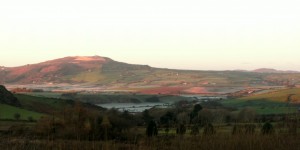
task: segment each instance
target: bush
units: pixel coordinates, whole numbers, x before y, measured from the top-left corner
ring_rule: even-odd
[[[32,116],[29,116],[28,119],[29,122],[34,122],[35,121]]]
[[[272,134],[274,131],[273,125],[269,122],[266,122],[262,127],[261,131],[263,135],[264,134]]]
[[[19,113],[15,113],[14,116],[15,120],[19,120],[21,116]]]

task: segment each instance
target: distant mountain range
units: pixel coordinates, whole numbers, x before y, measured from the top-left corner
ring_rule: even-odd
[[[273,69],[271,68],[258,68],[260,69],[253,70],[253,72],[266,73],[300,73],[298,71],[286,70],[287,71]]]
[[[94,56],[89,56],[85,57],[79,56],[67,57],[48,61],[40,63],[27,65],[16,67],[1,67],[0,72],[0,84],[55,84],[59,83],[78,84],[88,84],[113,87],[117,88],[128,87],[134,88],[137,87],[158,87],[156,86],[165,87],[177,87],[186,86],[191,87],[214,86],[235,86],[270,85],[282,85],[287,83],[300,84],[300,73],[296,71],[282,71],[273,69],[263,68],[250,71],[239,70],[233,71],[198,71],[184,70],[166,69],[154,68],[147,65],[136,65],[118,62],[106,57]]]
[[[270,68],[258,68],[260,69],[250,70],[244,70],[240,69],[234,70],[232,71],[248,72],[264,73],[300,73],[299,71],[287,70],[278,70]]]

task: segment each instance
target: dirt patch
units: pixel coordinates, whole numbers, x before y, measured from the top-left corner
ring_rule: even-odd
[[[75,57],[75,61],[100,61],[105,62],[106,61],[105,58],[99,57],[91,57],[77,56],[79,57]]]
[[[203,87],[194,87],[184,90],[185,93],[194,94],[200,94],[209,93],[207,89]]]
[[[174,95],[181,94],[181,92],[186,88],[184,87],[160,87],[156,88],[152,88],[138,91],[141,93],[146,94],[167,94]]]

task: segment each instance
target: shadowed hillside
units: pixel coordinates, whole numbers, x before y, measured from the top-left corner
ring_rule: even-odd
[[[1,84],[0,87],[0,103],[5,104],[6,104],[19,107],[20,105],[21,107],[21,105],[17,98],[3,86]]]
[[[20,94],[13,94],[7,90],[4,86],[0,85],[0,120],[3,119],[13,119],[15,114],[20,114],[21,119],[25,120],[29,119],[26,117],[32,117],[35,119],[39,119],[39,117],[47,115],[52,115],[60,112],[67,108],[75,106],[76,104],[80,104],[83,108],[90,109],[88,110],[98,112],[106,110],[104,108],[88,103],[86,103],[78,101],[53,98],[38,97]]]

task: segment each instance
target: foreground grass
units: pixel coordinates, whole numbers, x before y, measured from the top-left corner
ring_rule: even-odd
[[[66,140],[40,140],[36,139],[29,140],[26,138],[6,138],[4,137],[0,138],[0,146],[2,150],[15,149],[39,149],[50,150],[54,149],[61,150],[106,150],[151,150],[194,150],[198,149],[209,150],[254,150],[252,149],[259,150],[271,149],[282,150],[298,150],[300,146],[300,136],[283,135],[239,135],[233,136],[229,135],[217,134],[218,135],[198,136],[162,136],[150,138],[145,137],[137,141],[129,142],[105,141],[88,141]]]

